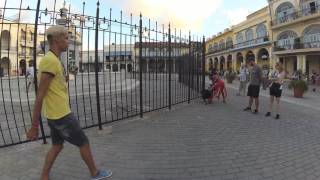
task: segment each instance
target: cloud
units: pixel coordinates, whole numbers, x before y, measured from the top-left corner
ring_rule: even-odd
[[[246,18],[249,14],[249,10],[244,8],[238,8],[240,9],[232,10],[228,10],[226,14],[228,20],[230,24],[231,25],[235,25],[242,22],[242,21],[246,20]]]
[[[154,21],[157,21],[164,24],[168,24],[170,22],[174,27],[184,29],[198,31],[202,30],[203,24],[205,20],[213,14],[222,3],[222,0],[198,0],[196,1],[176,0],[125,0],[123,4],[126,12],[131,12],[136,15],[142,13],[144,17],[147,17]]]

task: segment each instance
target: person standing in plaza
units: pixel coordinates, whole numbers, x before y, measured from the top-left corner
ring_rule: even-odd
[[[29,62],[29,67],[27,68],[26,75],[27,80],[26,93],[28,93],[31,85],[34,84],[34,69],[32,61]]]
[[[250,79],[250,83],[249,83],[247,96],[249,96],[249,103],[248,107],[245,108],[244,111],[251,111],[254,113],[255,114],[257,114],[259,110],[259,98],[260,88],[262,80],[262,71],[260,67],[256,64],[254,59],[252,58],[248,60],[249,65],[251,66]],[[252,106],[253,102],[255,102],[255,109],[252,111]]]
[[[263,77],[262,82],[263,90],[266,90],[269,84],[269,67],[267,66],[263,66],[263,70],[262,71]]]
[[[238,75],[240,83],[238,91],[238,94],[236,95],[241,95],[245,96],[247,86],[249,71],[247,68],[247,65],[243,63],[240,68],[239,75]]]
[[[270,90],[270,99],[269,110],[266,114],[267,117],[271,116],[271,113],[273,109],[274,99],[276,99],[276,114],[275,119],[279,119],[280,117],[280,100],[282,93],[282,88],[286,74],[282,65],[279,61],[275,66],[276,70],[277,70],[274,76],[275,77],[271,77],[272,85],[271,83]]]
[[[60,57],[61,53],[68,49],[68,30],[62,26],[53,26],[47,29],[47,38],[49,45],[49,51],[42,59],[39,66],[39,72],[38,74],[40,81],[38,92],[36,97],[32,119],[32,125],[27,134],[27,138],[30,140],[37,140],[39,132],[39,124],[42,107],[44,115],[47,118],[49,127],[51,132],[52,146],[46,156],[41,176],[41,180],[48,180],[50,171],[56,158],[63,148],[64,140],[78,147],[82,158],[86,164],[90,172],[92,179],[93,180],[103,179],[112,175],[111,171],[97,169],[91,151],[88,139],[80,127],[79,122],[71,111],[69,104],[68,90],[67,87],[66,76]]]

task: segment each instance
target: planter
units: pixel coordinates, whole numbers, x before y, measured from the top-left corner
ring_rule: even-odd
[[[294,97],[298,98],[302,98],[304,93],[303,89],[301,88],[297,88],[297,87],[293,89],[294,91]]]

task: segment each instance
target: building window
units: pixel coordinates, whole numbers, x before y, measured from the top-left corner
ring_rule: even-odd
[[[256,30],[257,38],[257,43],[261,43],[266,41],[263,40],[267,37],[267,32],[266,27],[263,23],[258,25]]]
[[[225,49],[225,43],[224,39],[220,41],[219,44],[219,50],[221,50]]]
[[[245,34],[246,34],[246,40],[247,44],[245,45],[253,45],[254,43],[253,38],[254,40],[254,34],[252,29],[248,29]]]
[[[237,47],[242,47],[243,45],[243,36],[242,32],[238,32],[240,33],[237,33],[236,37],[237,41]]]
[[[10,37],[10,32],[7,30],[5,30],[1,32],[1,50],[9,50],[10,46],[11,36]]]
[[[228,48],[232,48],[233,44],[233,41],[231,37],[228,37],[226,43],[226,47]]]
[[[277,23],[283,23],[295,18],[295,12],[294,14],[295,10],[294,7],[291,2],[287,2],[280,4],[276,10],[276,13]]]
[[[303,33],[303,38],[304,48],[319,48],[320,46],[320,24],[314,24],[316,25],[312,25],[306,28]]]
[[[285,31],[278,35],[278,40],[276,45],[279,47],[287,49],[293,49],[294,47],[295,39],[299,37],[297,35],[294,31],[288,30],[290,31]]]

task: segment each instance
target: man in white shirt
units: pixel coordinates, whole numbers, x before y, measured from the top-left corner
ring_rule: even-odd
[[[32,62],[30,62],[26,72],[27,83],[26,92],[27,94],[29,91],[30,85],[33,84],[34,84],[34,68]]]
[[[241,95],[245,96],[246,92],[247,85],[248,79],[249,71],[246,66],[246,64],[242,64],[241,66],[239,75],[238,75],[240,83],[239,88],[239,90],[237,95]]]

